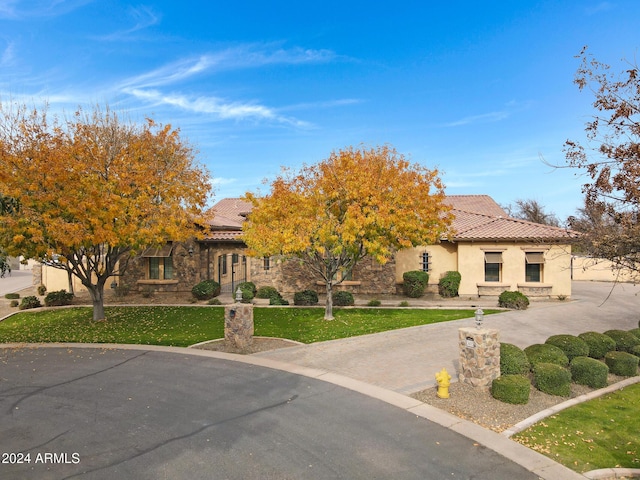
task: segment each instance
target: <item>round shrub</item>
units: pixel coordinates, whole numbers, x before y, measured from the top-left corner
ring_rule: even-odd
[[[553,345],[547,344],[534,344],[525,348],[524,351],[533,369],[534,369],[536,364],[543,363],[549,363],[564,367],[568,366],[569,362],[568,358],[564,352],[559,348]]]
[[[629,330],[629,333],[631,333],[635,336],[640,339],[640,328],[637,328]]]
[[[606,353],[605,358],[605,362],[609,369],[610,373],[621,376],[627,376],[625,377],[636,376],[638,373],[638,366],[640,358],[627,352],[615,351]]]
[[[254,297],[256,293],[256,287],[254,283],[250,282],[240,282],[237,287],[241,290],[242,296],[242,303],[250,303]],[[234,293],[234,299],[235,297],[235,291]]]
[[[561,335],[555,335],[548,338],[545,343],[556,346],[564,352],[570,361],[575,357],[584,356],[588,356],[589,352],[589,347],[586,342],[577,336],[563,334]]]
[[[46,306],[59,306],[70,305],[74,297],[74,294],[66,291],[67,290],[61,290],[59,291],[49,292],[46,296],[44,300]]]
[[[597,359],[602,359],[610,351],[615,350],[616,345],[614,340],[608,336],[598,332],[589,331],[578,335],[588,346],[589,350],[588,356]]]
[[[578,384],[586,385],[592,388],[602,388],[607,386],[607,382],[609,370],[607,365],[598,360],[584,356],[580,356],[573,358],[570,364],[570,369],[572,381]]]
[[[19,306],[20,311],[21,310],[30,309],[34,308],[38,308],[42,306],[40,300],[35,296],[24,296]]]
[[[528,403],[531,385],[529,379],[523,375],[513,374],[515,375],[503,375],[493,380],[491,388],[491,395],[498,400],[506,403],[515,404],[524,404]]]
[[[378,307],[382,304],[380,300],[376,299],[371,299],[367,304],[367,306],[372,307]]]
[[[279,296],[279,294],[276,288],[271,286],[263,286],[259,288],[258,288],[255,296],[256,298],[265,299],[269,299],[273,296]]]
[[[458,296],[459,288],[461,281],[461,274],[456,271],[447,271],[439,281],[438,287],[439,293],[442,297],[454,297]]]
[[[319,299],[317,291],[312,290],[303,290],[294,294],[294,305],[305,306],[317,305]]]
[[[345,291],[339,291],[332,294],[332,300],[334,305],[339,306],[353,306],[355,302],[353,295],[349,292]]]
[[[19,301],[14,299],[10,301],[10,307],[18,307],[19,305]]]
[[[47,290],[46,286],[42,284],[41,284],[37,287],[37,291],[38,295],[43,296],[46,294]]]
[[[427,272],[416,270],[403,273],[403,290],[405,295],[413,298],[417,298],[423,296],[426,287],[428,283],[429,276]]]
[[[530,363],[524,351],[515,345],[507,343],[500,343],[500,370],[502,375],[526,375],[530,370]]]
[[[534,366],[533,372],[534,374],[534,384],[537,389],[543,392],[551,395],[567,397],[571,395],[571,373],[565,368],[559,365],[551,363],[539,363]]]
[[[527,308],[529,304],[529,299],[525,295],[520,292],[516,291],[505,291],[500,294],[498,303],[500,307],[514,309],[519,310],[523,310]]]
[[[205,280],[195,285],[192,289],[192,294],[196,299],[201,300],[207,300],[217,296],[220,294],[220,284],[213,280]]]
[[[614,340],[616,344],[616,350],[629,353],[632,347],[640,344],[640,340],[636,336],[629,332],[622,330],[617,330],[609,330],[603,333],[608,336]]]
[[[640,357],[640,345],[638,345],[633,347],[632,347],[630,352],[629,353],[638,357]]]

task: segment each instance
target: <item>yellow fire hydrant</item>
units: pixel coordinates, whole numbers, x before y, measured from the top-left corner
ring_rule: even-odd
[[[444,367],[441,371],[435,374],[435,377],[438,384],[437,396],[444,399],[449,398],[449,389],[451,377],[448,373]]]

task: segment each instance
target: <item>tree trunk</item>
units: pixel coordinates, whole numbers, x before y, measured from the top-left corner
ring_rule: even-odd
[[[68,280],[68,292],[72,294],[74,294],[73,280],[73,276],[71,271],[69,270],[67,270]]]
[[[334,320],[333,311],[332,288],[332,284],[329,280],[326,284],[326,296],[325,311],[324,320],[331,321],[329,320]]]
[[[88,289],[92,299],[93,309],[93,321],[102,321],[106,320],[105,314],[104,303],[104,285],[98,285]]]

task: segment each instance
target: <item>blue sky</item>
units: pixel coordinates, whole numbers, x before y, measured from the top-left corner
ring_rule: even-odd
[[[590,92],[579,92],[572,82],[579,61],[575,57],[586,44],[595,57],[622,71],[622,59],[634,60],[640,45],[640,4],[637,0],[521,1],[326,1],[322,2],[280,1],[152,1],[131,3],[117,0],[0,0],[0,100],[21,100],[36,106],[49,101],[51,110],[73,112],[76,107],[106,102],[114,109],[127,111],[135,122],[147,116],[180,128],[184,136],[199,149],[198,159],[210,169],[216,188],[215,199],[266,189],[261,180],[275,176],[282,166],[295,168],[327,158],[330,152],[347,146],[390,144],[415,162],[440,170],[449,194],[487,194],[503,205],[522,199],[535,199],[563,219],[582,204],[581,184],[587,180],[569,169],[552,169],[543,163],[564,164],[563,144],[567,138],[584,140],[584,125],[592,113]]]

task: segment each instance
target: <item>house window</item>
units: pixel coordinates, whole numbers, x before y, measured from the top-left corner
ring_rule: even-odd
[[[162,247],[150,247],[141,254],[147,260],[147,279],[152,280],[163,280],[172,279],[174,275],[173,269],[172,244],[167,244]]]
[[[227,256],[226,254],[219,256],[220,260],[220,270],[222,275],[226,275],[227,273]]]
[[[263,269],[266,271],[270,270],[270,257],[264,257],[263,260]]]
[[[172,257],[149,257],[148,260],[149,263],[148,278],[152,280],[165,280],[173,278],[173,261]]]
[[[424,252],[421,255],[421,268],[423,272],[429,272],[430,259],[429,254],[430,253]]]
[[[237,264],[239,260],[239,255],[237,253],[233,253],[235,254],[232,254],[232,264]]]
[[[485,252],[485,282],[501,282],[502,252]]]
[[[542,282],[542,277],[544,261],[544,253],[540,252],[525,252],[525,281],[530,282],[537,283]]]

